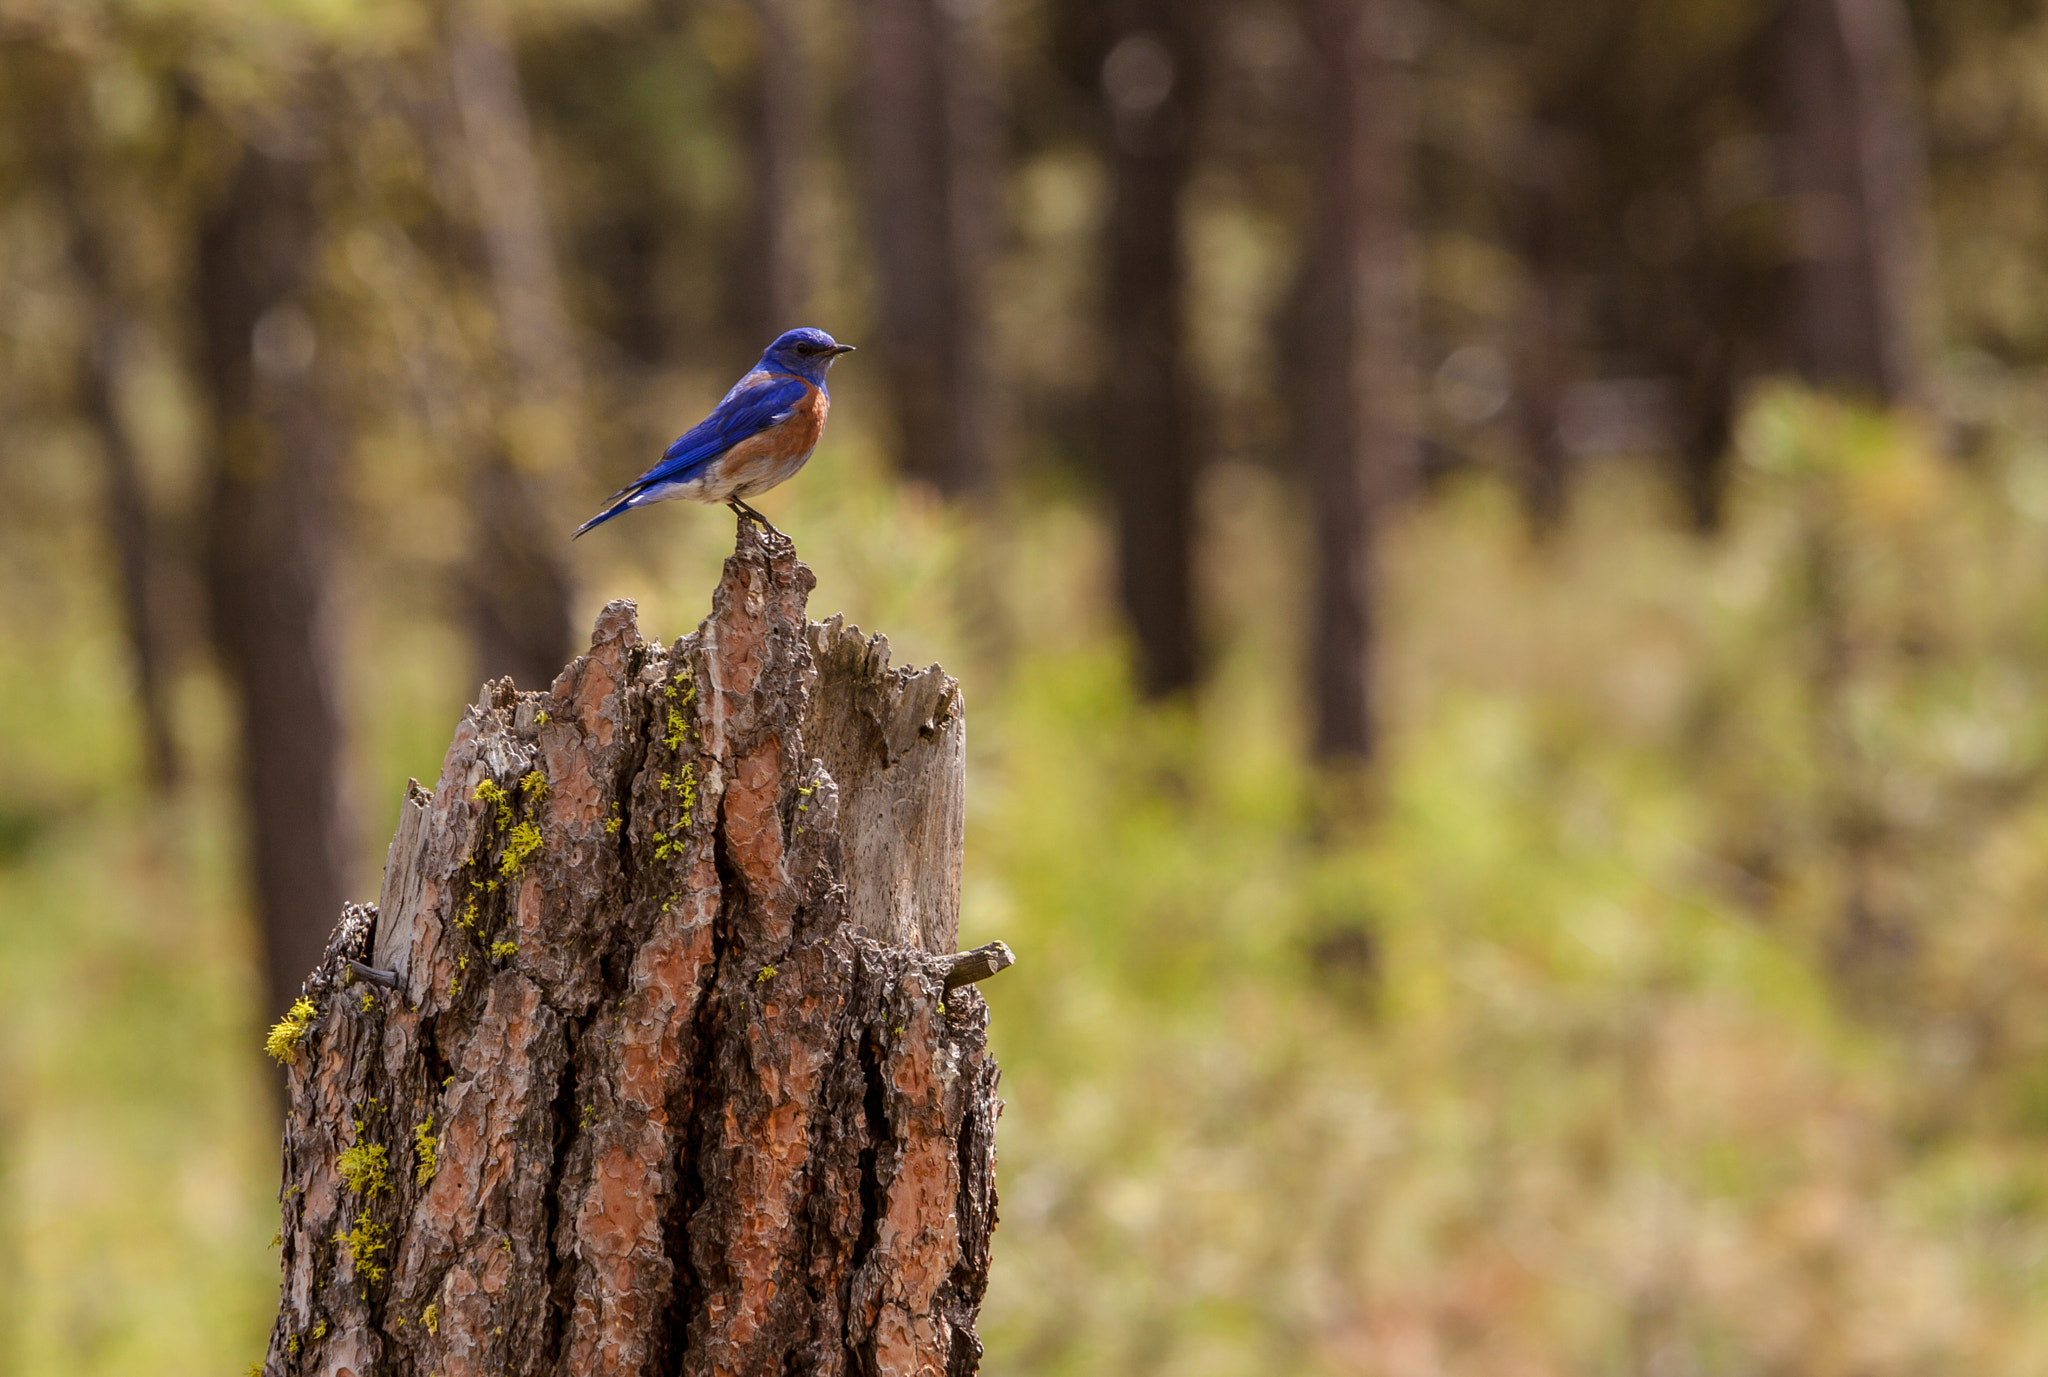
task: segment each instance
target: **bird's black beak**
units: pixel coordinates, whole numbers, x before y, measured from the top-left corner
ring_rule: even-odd
[[[832,356],[836,356],[855,352],[855,346],[844,344],[836,344],[827,352]]]

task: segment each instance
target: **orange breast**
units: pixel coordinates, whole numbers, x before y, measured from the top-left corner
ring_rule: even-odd
[[[797,403],[788,419],[733,446],[717,465],[722,489],[742,497],[767,490],[787,479],[802,467],[821,437],[829,407],[829,398],[817,387],[807,384],[805,398]]]

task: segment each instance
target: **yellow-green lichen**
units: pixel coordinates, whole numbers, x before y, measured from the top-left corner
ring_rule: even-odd
[[[300,1335],[292,1335],[287,1340],[285,1346],[289,1354],[295,1357],[302,1351],[303,1341]]]
[[[329,1331],[328,1321],[324,1317],[315,1323],[310,1335],[316,1341],[325,1337]]]
[[[421,1317],[421,1324],[432,1334],[437,1334],[439,1313],[437,1304],[431,1303],[425,1307]]]
[[[509,878],[517,875],[527,860],[541,849],[543,843],[541,833],[532,822],[522,822],[512,830],[507,839],[500,866],[502,873]]]
[[[595,1124],[597,1110],[594,1103],[585,1106],[582,1112],[580,1127],[586,1130]]]
[[[549,792],[548,782],[543,772],[536,769],[528,772],[520,781],[519,790],[529,808],[537,807],[545,801]]]
[[[693,764],[685,764],[675,778],[674,791],[677,795],[680,808],[679,827],[688,828],[692,822],[694,806],[697,800],[696,777]]]
[[[367,1212],[360,1213],[350,1229],[336,1236],[336,1240],[348,1253],[358,1278],[370,1283],[380,1282],[384,1278],[385,1270],[375,1259],[386,1247],[387,1230],[373,1220]]]
[[[301,997],[290,1008],[283,1019],[272,1027],[265,1041],[265,1052],[282,1065],[295,1063],[303,1040],[318,1012],[317,1007],[309,998]]]
[[[492,943],[490,949],[490,954],[493,959],[499,961],[506,960],[517,953],[518,947],[516,943],[508,940],[502,940]]]
[[[415,1176],[417,1185],[426,1186],[434,1179],[438,1170],[438,1141],[433,1132],[434,1116],[430,1114],[423,1122],[416,1126],[414,1134],[418,1164]]]
[[[778,968],[773,965],[764,965],[759,971],[756,978],[758,983],[765,983],[773,979],[778,973]]]
[[[345,1182],[352,1191],[369,1196],[391,1193],[388,1175],[388,1149],[381,1144],[359,1143],[342,1152],[336,1164]]]
[[[360,1006],[362,1012],[367,1013],[372,1012],[376,1007],[376,998],[373,992],[366,991],[361,995]]]
[[[486,778],[477,785],[473,795],[475,799],[495,808],[497,826],[501,829],[509,828],[513,821],[510,795],[492,779]]]
[[[616,836],[622,827],[622,818],[618,802],[615,800],[611,805],[603,821],[603,829],[607,836]]]
[[[549,714],[544,711],[538,711],[535,717],[536,725],[543,727],[548,726],[550,719]]]
[[[683,669],[679,674],[670,678],[663,694],[667,701],[666,728],[663,744],[671,752],[679,751],[686,744],[689,728],[685,715],[694,702],[696,694],[693,678],[687,669]]]

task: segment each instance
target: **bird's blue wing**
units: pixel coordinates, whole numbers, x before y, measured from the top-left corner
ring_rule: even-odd
[[[641,494],[679,482],[687,482],[726,450],[785,419],[808,396],[805,382],[787,374],[757,373],[742,378],[705,419],[678,438],[665,450],[662,459],[630,484],[613,495],[604,511],[576,531],[580,534],[645,501]]]
[[[697,470],[738,443],[787,418],[795,406],[806,398],[807,390],[803,381],[789,375],[763,374],[755,384],[743,379],[705,419],[670,444],[660,461],[630,487],[634,489],[688,480]]]

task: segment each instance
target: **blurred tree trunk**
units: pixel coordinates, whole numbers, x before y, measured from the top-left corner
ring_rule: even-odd
[[[410,786],[377,907],[351,905],[274,1049],[290,1063],[281,1241],[284,1287],[264,1372],[588,1374],[972,1374],[993,1223],[997,1069],[986,1048],[987,1006],[969,984],[1003,965],[1008,951],[955,955],[964,801],[964,724],[957,684],[939,669],[890,670],[886,642],[804,615],[813,577],[787,542],[744,522],[704,625],[669,647],[641,640],[630,601],[602,611],[590,647],[540,694],[493,682],[459,725],[434,792]],[[397,986],[350,984],[350,959]]]
[[[1920,398],[1923,387],[1918,328],[1925,174],[1913,74],[1913,55],[1906,13],[1898,0],[1786,0],[1780,18],[1778,73],[1782,158],[1792,217],[1793,250],[1787,324],[1794,366],[1815,383],[1846,386],[1886,403],[1907,403]]]
[[[118,404],[119,368],[123,321],[103,274],[88,266],[86,271],[93,295],[87,339],[79,365],[79,390],[85,412],[99,438],[108,478],[102,522],[119,572],[123,622],[135,677],[146,776],[154,792],[167,796],[176,786],[179,771],[167,694],[165,619],[160,594],[163,537],[151,511],[136,452]],[[84,250],[81,261],[94,251]]]
[[[800,188],[816,107],[799,0],[749,0],[759,26],[759,53],[752,86],[744,93],[744,141],[753,198],[747,233],[736,256],[735,272],[746,296],[742,316],[749,346],[757,349],[786,330],[808,324],[809,277]]]
[[[997,229],[998,97],[987,0],[862,0],[862,91],[866,124],[865,179],[879,291],[879,349],[889,380],[904,472],[949,493],[968,493],[988,483],[996,393],[986,343],[986,273]]]
[[[1525,154],[1512,174],[1513,228],[1527,280],[1514,328],[1515,417],[1523,448],[1522,499],[1531,526],[1539,537],[1554,531],[1563,520],[1571,482],[1572,459],[1561,430],[1563,394],[1573,375],[1578,304],[1575,298],[1572,217],[1584,172],[1578,138],[1544,121],[1525,132]]]
[[[1410,116],[1406,74],[1388,52],[1399,43],[1386,0],[1302,0],[1320,81],[1312,108],[1316,206],[1285,363],[1310,484],[1315,540],[1315,577],[1311,621],[1311,686],[1314,754],[1323,761],[1366,761],[1374,752],[1373,672],[1376,599],[1375,528],[1382,503],[1413,473],[1413,423],[1408,375],[1412,350],[1408,236],[1405,219]]]
[[[510,374],[510,395],[493,408],[497,426],[476,455],[471,485],[472,553],[466,580],[472,633],[483,678],[507,675],[528,686],[545,683],[572,649],[571,583],[566,563],[566,528],[549,521],[551,480],[576,462],[582,424],[580,378],[563,304],[532,134],[515,60],[504,32],[471,5],[458,3],[448,11],[447,36],[450,83],[488,268],[501,345]]]
[[[213,469],[205,538],[205,590],[213,639],[240,702],[240,764],[270,1004],[286,1006],[322,949],[327,919],[343,898],[350,849],[344,831],[338,670],[331,632],[331,545],[338,522],[334,480],[342,442],[314,365],[319,342],[305,299],[320,240],[309,134],[286,120],[243,148],[218,200],[205,211],[198,239],[194,287],[200,334],[200,375],[211,402],[214,426]]]
[[[155,792],[166,795],[176,787],[178,764],[166,693],[167,623],[161,590],[164,539],[160,525],[151,512],[138,457],[119,404],[121,350],[125,321],[120,289],[96,212],[80,182],[86,174],[89,140],[79,127],[86,118],[80,93],[70,89],[58,98],[60,109],[48,111],[39,129],[48,141],[42,173],[56,194],[67,226],[71,258],[84,299],[85,339],[77,362],[76,385],[80,407],[98,438],[107,476],[101,523],[118,572],[123,626],[134,674],[146,778]]]
[[[1181,203],[1192,165],[1193,126],[1202,98],[1207,0],[1115,0],[1101,75],[1110,139],[1111,199],[1107,230],[1106,321],[1109,349],[1105,428],[1116,517],[1120,595],[1138,645],[1140,688],[1154,698],[1191,688],[1199,676],[1199,650],[1193,584],[1197,464],[1184,309],[1185,250],[1182,240]]]

